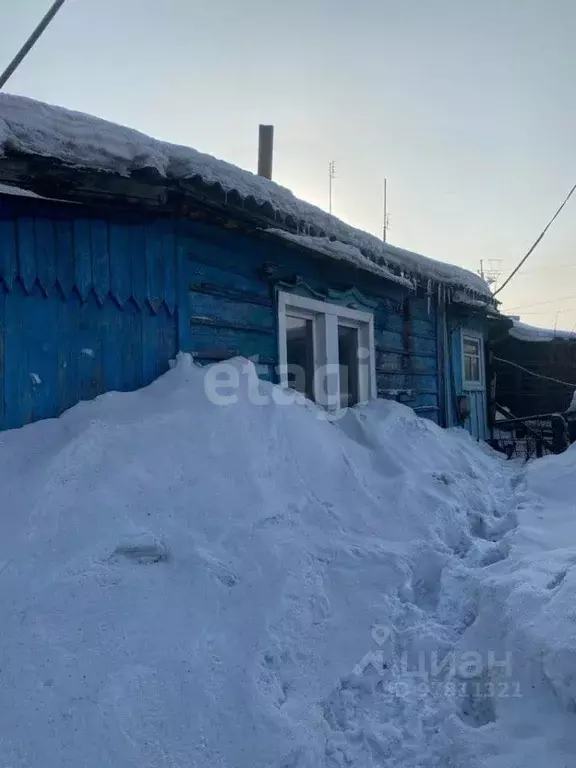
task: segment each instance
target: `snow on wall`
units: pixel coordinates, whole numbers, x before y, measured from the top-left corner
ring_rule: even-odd
[[[540,328],[528,325],[512,318],[513,322],[513,326],[509,331],[509,335],[516,339],[523,341],[540,342],[549,342],[555,340],[576,340],[576,332],[564,330],[557,330]]]
[[[218,184],[226,191],[235,191],[244,199],[252,198],[258,203],[271,205],[280,223],[290,216],[300,222],[306,235],[312,228],[324,232],[326,236],[363,252],[370,260],[393,266],[407,273],[456,287],[487,297],[491,295],[487,284],[477,275],[462,268],[431,259],[416,253],[382,243],[378,238],[351,226],[315,206],[299,199],[288,189],[228,163],[190,148],[156,140],[137,131],[92,116],[9,94],[0,94],[0,158],[12,152],[54,158],[70,166],[114,173],[126,176],[140,169],[154,169],[163,178],[169,180],[184,180],[200,177],[205,184]]]

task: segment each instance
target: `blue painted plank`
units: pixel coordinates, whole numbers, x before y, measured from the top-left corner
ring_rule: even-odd
[[[45,295],[49,294],[55,282],[56,266],[55,239],[54,226],[52,220],[45,218],[38,218],[34,219],[35,233],[36,263],[37,280]]]
[[[412,318],[410,322],[410,336],[419,337],[432,339],[436,340],[436,332],[435,321],[430,321],[417,318]]]
[[[199,317],[210,318],[233,327],[238,327],[244,325],[271,330],[275,329],[276,319],[275,312],[269,307],[253,304],[234,301],[190,291],[190,313],[192,318]]]
[[[267,360],[277,361],[277,341],[276,334],[267,335],[221,328],[191,325],[191,350],[211,359],[220,359],[238,355],[246,357],[257,355]]]
[[[143,226],[139,224],[133,224],[130,229],[131,278],[132,285],[131,292],[131,296],[137,305],[142,309],[147,295],[146,290],[147,286],[146,279],[146,232]]]
[[[163,295],[164,301],[169,311],[173,313],[176,305],[176,243],[173,230],[171,223],[166,225],[162,240],[162,254],[163,276],[164,291]]]
[[[404,352],[404,345],[402,335],[398,333],[375,329],[374,336],[376,346],[391,352]]]
[[[123,320],[123,326],[125,330],[125,337],[123,341],[123,351],[124,361],[122,370],[123,374],[123,390],[127,391],[139,388],[143,385],[143,353],[142,336],[143,330],[142,313],[132,301],[128,301],[122,310]]]
[[[417,337],[410,337],[412,352],[415,355],[429,355],[435,358],[437,353],[436,346],[436,338],[428,339]]]
[[[147,385],[153,381],[158,377],[161,370],[161,366],[159,358],[160,336],[165,311],[162,307],[157,313],[150,307],[146,306],[142,312],[142,357],[143,385]]]
[[[74,249],[75,271],[75,286],[81,298],[86,301],[92,285],[92,267],[91,250],[90,221],[77,218],[74,222]]]
[[[56,275],[57,283],[63,296],[67,298],[71,296],[75,281],[74,243],[73,236],[73,226],[71,221],[62,219],[54,221],[55,237],[56,261]]]
[[[31,403],[31,420],[35,421],[59,415],[60,407],[58,387],[58,359],[57,346],[63,329],[58,327],[58,304],[60,300],[53,296],[45,297],[41,291],[40,287],[36,286],[27,303],[26,326],[25,335],[27,348],[28,374],[31,381],[30,393]]]
[[[241,274],[256,275],[256,270],[266,261],[279,262],[278,256],[274,257],[270,252],[266,253],[258,249],[258,242],[244,241],[238,233],[225,233],[225,238],[223,243],[215,227],[211,227],[208,240],[187,236],[182,237],[182,244],[188,258],[193,262],[218,265],[220,268]],[[294,252],[289,252],[284,262],[292,265],[294,261]],[[310,264],[306,266],[310,277],[317,272]],[[297,269],[293,269],[295,273],[299,273]]]
[[[436,370],[436,356],[427,355],[429,356],[414,355],[410,357],[409,363],[410,371],[413,373],[423,373],[433,375]]]
[[[103,304],[110,291],[110,264],[108,244],[108,226],[105,221],[97,220],[92,220],[90,223],[92,266],[92,282],[95,294],[100,304]]]
[[[424,392],[428,394],[437,394],[437,380],[435,376],[395,373],[397,374],[377,372],[377,377],[378,387],[385,386],[392,389],[401,389],[403,388],[413,390],[416,392]]]
[[[177,308],[176,312],[177,328],[177,347],[178,351],[190,352],[192,348],[191,343],[191,327],[189,319],[189,312],[188,305],[189,301],[188,294],[186,266],[187,262],[181,240],[181,238],[177,238],[176,245],[176,304]]]
[[[385,389],[393,390],[412,389],[408,376],[403,374],[377,373],[376,380],[377,378],[377,387],[379,391]]]
[[[154,312],[157,312],[162,301],[164,292],[163,279],[162,248],[163,242],[162,222],[154,222],[151,226],[147,227],[146,232],[145,250],[146,266],[146,296],[149,303]]]
[[[401,335],[403,331],[404,323],[402,316],[394,311],[387,311],[376,310],[374,313],[374,320],[375,328],[379,330],[396,333]]]
[[[31,292],[36,279],[35,229],[34,226],[34,220],[30,218],[19,218],[17,221],[18,264],[19,264],[19,276],[26,291]]]
[[[127,302],[131,295],[132,290],[131,279],[131,260],[130,256],[131,242],[131,234],[130,227],[122,224],[112,223],[109,230],[110,246],[110,274],[111,294],[121,308]]]
[[[79,316],[79,325],[75,348],[71,353],[77,356],[79,376],[79,395],[81,400],[90,400],[105,391],[102,359],[101,316],[101,308],[92,293],[80,307]]]
[[[268,285],[263,281],[251,276],[231,272],[218,266],[196,263],[184,258],[184,274],[187,285],[200,287],[204,284],[233,289],[250,294],[259,295],[265,300],[270,300],[270,293]]]
[[[419,393],[414,400],[409,403],[414,408],[418,407],[433,406],[438,406],[438,398],[437,394],[427,394]]]
[[[58,301],[58,312],[59,342],[57,346],[58,352],[58,396],[59,409],[62,413],[77,403],[80,399],[79,370],[79,363],[78,359],[79,353],[80,309],[82,305],[81,299],[76,293],[72,293],[66,301]]]
[[[10,291],[18,274],[17,260],[16,229],[14,221],[6,219],[0,219],[0,281],[2,281]]]
[[[28,361],[28,353],[30,346],[27,336],[26,318],[29,311],[29,306],[34,300],[29,297],[21,284],[15,283],[13,291],[5,295],[5,337],[4,356],[5,366],[4,393],[6,408],[4,423],[7,429],[19,427],[30,422],[32,413],[31,396],[32,383]]]
[[[123,322],[124,314],[112,299],[108,298],[99,310],[99,330],[101,342],[104,390],[109,391],[122,391],[124,387],[123,373],[124,359],[124,340],[126,329]]]
[[[162,307],[161,315],[163,319],[160,331],[159,348],[160,372],[162,374],[168,370],[170,361],[174,359],[178,351],[177,346],[177,321],[173,314],[169,314],[167,307]]]
[[[438,393],[438,379],[436,374],[416,374],[409,372],[407,376],[410,386],[419,391]]]
[[[376,367],[377,371],[388,372],[403,371],[404,367],[403,363],[404,357],[401,353],[389,353],[376,350]]]

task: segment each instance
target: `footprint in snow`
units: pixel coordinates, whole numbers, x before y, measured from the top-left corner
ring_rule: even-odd
[[[138,564],[152,564],[168,560],[169,554],[167,547],[160,539],[150,532],[146,532],[130,537],[125,538],[118,544],[113,553],[112,558],[123,558]]]

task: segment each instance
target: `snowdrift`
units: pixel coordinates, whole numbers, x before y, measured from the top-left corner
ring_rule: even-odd
[[[128,394],[112,393],[75,407],[59,418],[0,435],[1,520],[0,561],[1,628],[0,765],[31,768],[86,767],[316,768],[320,766],[400,766],[407,768],[528,765],[533,734],[515,733],[506,744],[501,732],[498,701],[485,688],[475,693],[469,679],[457,681],[428,668],[474,639],[484,668],[474,677],[486,681],[485,654],[494,625],[485,618],[483,576],[505,563],[516,515],[515,470],[460,431],[445,432],[398,404],[382,402],[349,411],[332,422],[312,404],[279,405],[272,385],[260,383],[259,404],[255,405],[250,362],[234,360],[241,384],[230,405],[212,405],[205,392],[205,371],[184,354],[170,372],[145,390]],[[522,759],[491,763],[499,749]],[[545,700],[550,713],[563,713],[564,704]],[[569,589],[569,576],[553,589]]]
[[[494,755],[485,763],[492,768],[536,768],[544,765],[548,768],[560,768],[575,764],[576,744],[573,721],[576,710],[576,444],[567,453],[534,461],[518,473],[517,508],[518,527],[509,538],[509,556],[482,573],[477,622],[460,642],[473,647],[481,642],[507,655],[509,662],[492,677],[495,690],[502,693],[497,699],[498,728],[484,734]]]

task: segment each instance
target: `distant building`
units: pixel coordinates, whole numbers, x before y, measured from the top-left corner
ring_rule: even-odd
[[[535,328],[511,318],[506,321],[491,323],[490,344],[492,355],[492,371],[495,383],[495,401],[516,417],[525,417],[555,413],[564,414],[571,404],[576,387],[576,333]]]
[[[322,405],[335,409],[378,397],[396,399],[443,426],[462,424],[478,439],[488,438],[486,354],[487,318],[492,302],[488,286],[475,274],[381,242],[302,201],[278,185],[189,148],[173,146],[101,120],[18,97],[0,94],[0,205],[0,428],[11,428],[59,414],[76,403],[109,390],[125,391],[145,386],[165,371],[178,350],[191,351],[199,363],[209,363],[240,355],[257,360],[261,377],[298,389]],[[318,374],[327,367],[333,371],[328,378]]]

